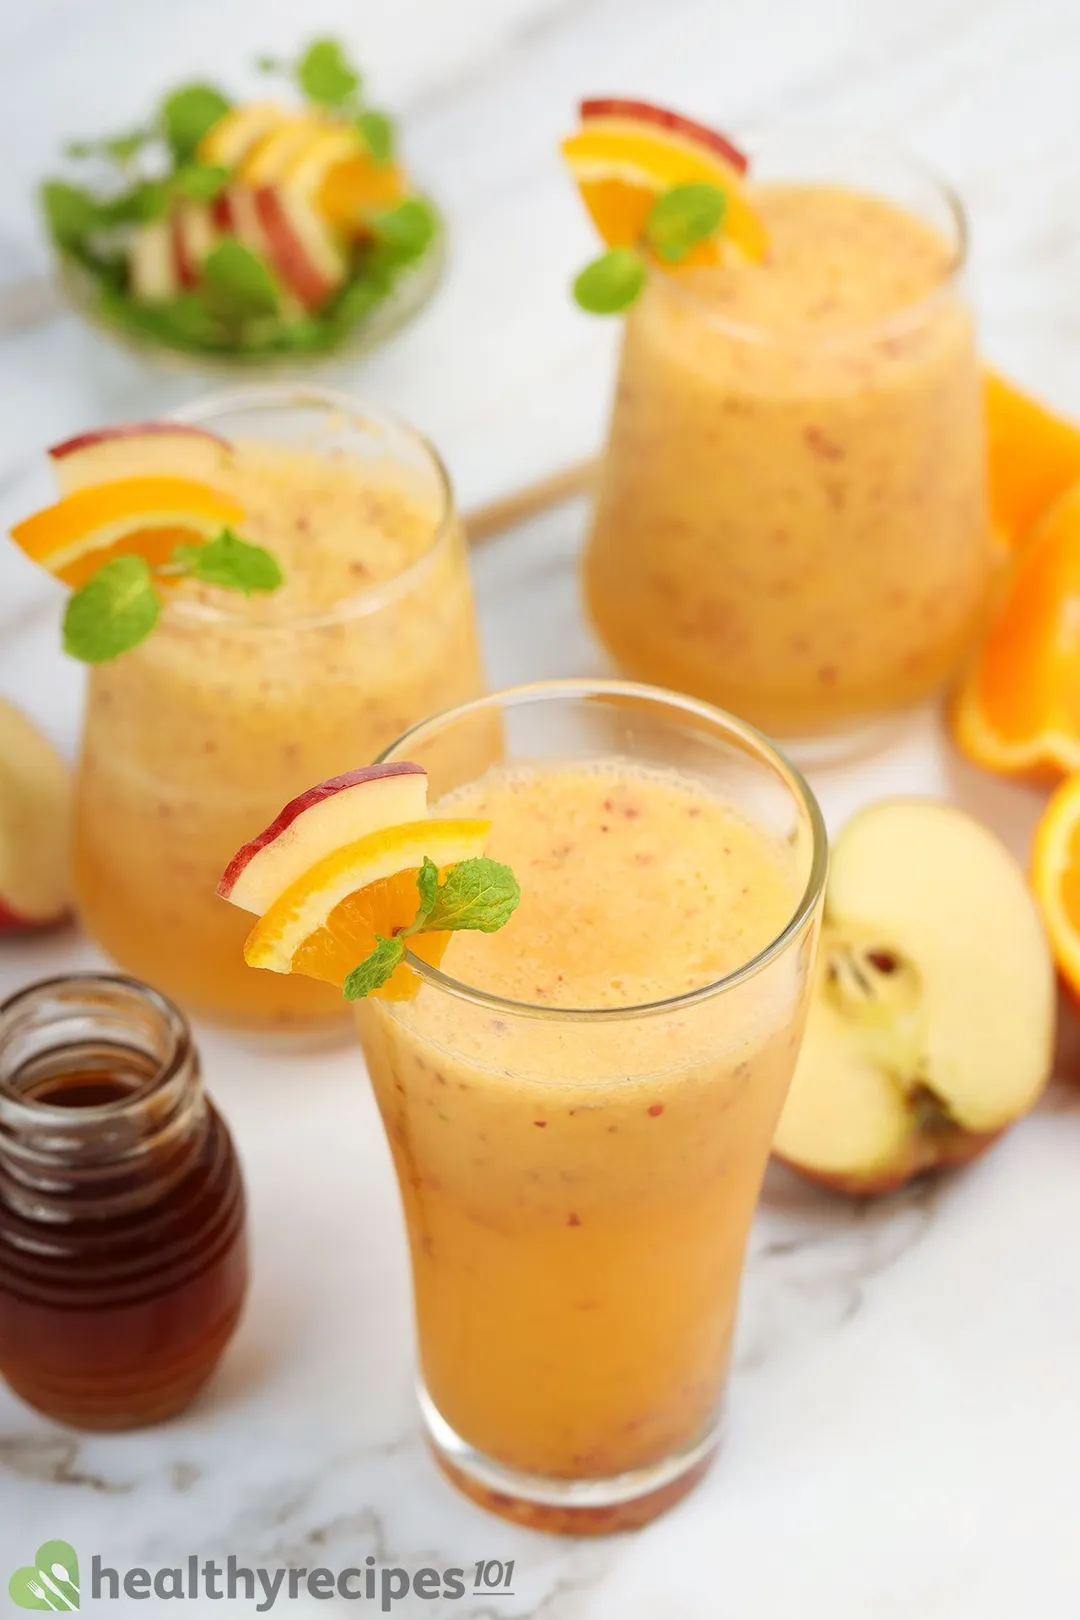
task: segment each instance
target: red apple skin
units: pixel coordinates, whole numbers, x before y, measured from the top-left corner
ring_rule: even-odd
[[[0,899],[0,937],[11,934],[25,934],[42,931],[57,927],[67,922],[73,916],[69,907],[49,916],[38,918],[27,917],[13,911]]]
[[[180,287],[184,290],[191,290],[198,283],[198,267],[188,254],[179,210],[173,210],[169,223],[174,262]]]
[[[166,420],[147,420],[114,425],[84,432],[50,447],[46,453],[52,461],[61,461],[71,455],[106,441],[122,438],[176,434],[191,435],[209,439],[225,448],[230,448],[228,441],[198,425]]]
[[[892,1166],[879,1165],[866,1172],[819,1172],[803,1163],[798,1163],[780,1154],[773,1155],[777,1161],[813,1184],[849,1197],[863,1198],[887,1195],[900,1190],[916,1177],[928,1173],[960,1168],[974,1161],[995,1144],[1009,1127],[987,1133],[969,1133],[959,1128],[939,1133],[916,1129],[912,1131],[904,1158]]]
[[[678,113],[636,99],[619,97],[600,97],[582,100],[579,104],[579,114],[583,122],[599,118],[624,118],[654,124],[714,150],[740,175],[745,175],[749,162],[746,155],[724,135]]]
[[[401,761],[360,768],[327,780],[307,790],[286,804],[271,824],[259,834],[240,848],[229,863],[215,891],[220,898],[228,900],[239,877],[254,856],[275,842],[296,819],[314,805],[334,796],[341,791],[363,783],[400,775],[425,774],[423,767],[415,763]]]
[[[265,238],[270,259],[280,277],[306,310],[315,310],[335,289],[336,283],[329,279],[312,259],[289,219],[276,188],[262,187],[253,193],[256,216]]]

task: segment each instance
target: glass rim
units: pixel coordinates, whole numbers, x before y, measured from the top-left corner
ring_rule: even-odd
[[[697,311],[711,327],[743,343],[776,350],[800,349],[818,352],[841,348],[855,341],[887,340],[918,325],[953,292],[967,265],[970,252],[970,230],[967,213],[958,191],[929,164],[902,146],[852,127],[810,122],[755,126],[736,133],[737,146],[749,152],[752,166],[755,148],[767,148],[770,142],[812,140],[835,143],[842,150],[898,164],[927,187],[942,205],[952,227],[951,255],[938,281],[921,297],[895,307],[885,315],[815,336],[805,333],[783,334],[757,322],[739,321],[727,315],[677,275],[660,268],[645,255],[649,285],[660,285],[676,300]],[[865,196],[882,196],[869,188],[860,188]]]
[[[313,612],[304,608],[284,617],[263,620],[244,617],[238,601],[235,610],[224,604],[206,604],[171,595],[164,609],[170,618],[207,624],[228,625],[231,629],[256,634],[323,628],[372,614],[409,590],[452,541],[457,531],[457,514],[453,484],[446,464],[430,439],[403,417],[345,392],[308,383],[270,380],[219,389],[201,396],[169,413],[169,419],[185,425],[211,427],[215,417],[233,412],[312,408],[395,430],[418,446],[435,477],[439,506],[429,543],[398,575],[362,587],[329,608]]]
[[[70,988],[92,995],[95,989],[106,993],[119,991],[150,1004],[160,1019],[168,1045],[166,1056],[156,1062],[155,1072],[123,1096],[108,1102],[76,1109],[35,1098],[28,1098],[13,1087],[10,1077],[0,1065],[0,1121],[17,1126],[62,1121],[74,1129],[110,1121],[153,1100],[182,1074],[195,1049],[191,1027],[178,1005],[150,984],[128,975],[86,971],[54,975],[29,984],[0,1002],[0,1023],[36,997]]]
[[[558,1022],[617,1022],[681,1010],[717,996],[755,977],[786,950],[810,921],[823,892],[828,866],[828,837],[821,808],[802,774],[777,745],[755,727],[724,710],[684,694],[649,685],[613,679],[564,678],[517,684],[429,715],[407,729],[379,755],[376,764],[408,756],[400,751],[423,732],[489,709],[544,701],[549,698],[630,697],[707,721],[744,744],[747,752],[772,767],[806,813],[812,835],[812,857],[806,883],[788,921],[774,938],[739,967],[703,985],[660,1000],[610,1008],[553,1006],[513,1000],[465,983],[405,949],[405,962],[423,982],[492,1011]]]

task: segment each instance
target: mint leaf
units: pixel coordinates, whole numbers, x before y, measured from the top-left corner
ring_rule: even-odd
[[[173,91],[161,105],[161,122],[165,137],[178,163],[185,163],[192,158],[201,139],[209,130],[229,109],[230,103],[213,85],[195,83]]]
[[[438,217],[431,205],[424,199],[413,197],[405,200],[388,210],[381,211],[372,216],[370,222],[373,232],[380,241],[411,257],[420,255],[431,241],[438,228]]]
[[[376,935],[377,945],[368,957],[348,974],[343,985],[343,994],[347,1000],[361,999],[387,982],[405,956],[405,946],[400,938],[387,938]]]
[[[283,582],[284,576],[276,558],[267,550],[244,540],[226,527],[216,538],[201,544],[183,544],[176,547],[173,556],[173,566],[167,571],[182,573],[203,583],[237,591],[245,595],[276,590]]]
[[[395,140],[394,124],[386,114],[372,108],[361,113],[356,120],[356,125],[374,161],[380,164],[388,162],[393,156]]]
[[[102,206],[111,225],[147,222],[162,217],[167,210],[170,200],[169,184],[161,180],[144,180],[138,182],[127,190],[115,196]]]
[[[226,236],[213,246],[203,261],[201,272],[202,281],[211,301],[221,314],[241,319],[259,315],[277,313],[280,306],[280,294],[277,281],[263,258],[236,238]]]
[[[573,296],[581,308],[590,313],[603,315],[619,313],[629,307],[640,294],[646,279],[646,269],[638,253],[632,248],[617,248],[609,251],[585,267],[573,282]]]
[[[444,883],[437,888],[433,903],[423,926],[426,931],[473,929],[492,933],[505,925],[520,901],[520,888],[512,870],[507,865],[479,856],[459,862],[448,869]]]
[[[310,101],[332,108],[340,108],[351,102],[359,87],[359,75],[347,60],[340,44],[331,38],[312,42],[296,64],[296,77],[301,90]]]
[[[40,196],[49,231],[55,243],[62,248],[76,248],[110,223],[108,211],[94,195],[85,189],[60,180],[50,180],[43,183]]]
[[[173,176],[172,187],[174,193],[192,201],[206,203],[214,201],[226,187],[230,178],[230,170],[223,166],[191,162],[180,167]]]
[[[106,563],[69,599],[63,621],[63,647],[71,656],[91,664],[107,661],[137,645],[153,630],[160,613],[160,603],[154,588],[149,566],[141,556],[129,554],[119,556]]]
[[[427,920],[435,903],[438,890],[438,868],[426,855],[417,877],[417,885],[419,896],[419,909],[411,925],[401,932],[406,935],[421,931],[426,925]]]
[[[153,128],[143,127],[105,138],[69,141],[64,149],[67,157],[77,160],[92,157],[105,157],[121,165],[130,163],[144,147],[156,139]]]
[[[645,235],[650,245],[664,262],[676,263],[684,259],[695,244],[713,235],[721,224],[727,208],[727,198],[720,188],[705,182],[697,182],[675,186],[659,197],[649,213],[645,228]]]

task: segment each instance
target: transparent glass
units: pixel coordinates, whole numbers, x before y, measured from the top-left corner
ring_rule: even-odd
[[[0,1006],[0,1374],[22,1398],[55,1420],[89,1430],[119,1430],[161,1421],[184,1408],[210,1377],[236,1328],[246,1293],[248,1273],[244,1187],[228,1128],[204,1092],[197,1052],[182,1014],[150,987],[116,976],[84,973],[30,985]]]
[[[748,1228],[799,1043],[826,868],[826,843],[819,810],[801,777],[764,739],[743,723],[690,698],[618,682],[551,682],[504,692],[420,723],[383,756],[425,764],[437,794],[456,788],[495,764],[618,760],[678,773],[735,807],[790,855],[799,897],[783,930],[764,950],[719,981],[651,1005],[571,1010],[495,997],[409,956],[421,986],[411,1002],[364,1002],[357,1011],[362,1041],[398,1174],[411,1248],[424,1421],[435,1457],[459,1487],[494,1511],[547,1530],[594,1534],[641,1524],[682,1496],[706,1468],[718,1443],[723,1388]],[[620,972],[619,938],[610,940],[611,974]],[[678,951],[677,916],[671,938],[656,947]]]
[[[699,269],[653,275],[626,323],[616,395],[583,572],[588,606],[599,636],[624,672],[724,705],[774,735],[791,739],[863,733],[939,688],[960,661],[980,624],[992,570],[978,368],[972,319],[962,288],[967,229],[959,202],[919,165],[863,141],[794,130],[748,142],[755,193],[787,256],[784,282],[767,264],[718,273]],[[822,286],[790,268],[798,255],[829,270]],[[904,302],[916,270],[932,290]]]
[[[330,987],[303,978],[250,972],[241,953],[252,918],[216,897],[216,884],[234,850],[270,821],[289,798],[322,779],[370,762],[403,727],[435,709],[477,694],[484,686],[466,548],[447,475],[434,450],[411,428],[342,395],[280,386],[220,394],[179,414],[233,442],[281,451],[280,466],[260,470],[244,531],[286,558],[286,587],[274,596],[169,600],[156,629],[140,647],[91,671],[76,798],[74,861],[78,908],[88,932],[126,969],[162,987],[185,1007],[230,1023],[274,1029],[342,1022],[341,999]],[[424,524],[422,550],[395,576],[364,582],[373,547],[394,544],[404,500],[411,524]],[[336,469],[362,469],[365,497],[328,505]],[[332,569],[332,595],[318,569]]]

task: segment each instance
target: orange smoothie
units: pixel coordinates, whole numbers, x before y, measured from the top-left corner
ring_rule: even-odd
[[[747,189],[771,241],[768,261],[654,274],[628,317],[611,429],[585,565],[587,600],[598,633],[626,673],[719,703],[775,735],[802,736],[861,727],[940,688],[961,659],[981,620],[991,567],[978,373],[972,318],[955,280],[963,245],[886,198],[836,185],[768,182]]]
[[[395,1159],[411,1243],[422,1375],[439,1417],[470,1447],[506,1468],[557,1481],[612,1479],[714,1440],[747,1235],[777,1118],[791,1074],[803,1016],[805,953],[791,953],[724,993],[688,1002],[671,1001],[735,971],[776,939],[796,911],[803,885],[789,846],[690,775],[615,758],[499,766],[443,798],[434,812],[491,819],[490,856],[513,866],[523,892],[519,909],[500,933],[452,935],[442,966],[456,982],[504,1000],[481,1003],[426,983],[412,1003],[363,1002],[358,1013],[366,1056]]]
[[[341,996],[315,981],[250,972],[241,951],[253,919],[218,900],[215,885],[235,848],[307,784],[370,761],[402,728],[426,713],[481,691],[483,682],[465,547],[443,483],[387,458],[369,459],[331,450],[239,439],[223,458],[219,478],[246,510],[242,534],[273,552],[285,572],[285,585],[273,595],[244,598],[186,580],[172,593],[156,629],[140,647],[92,671],[77,791],[75,868],[80,914],[90,933],[125,968],[164,989],[186,1007],[239,1023],[282,1027],[342,1015]]]

